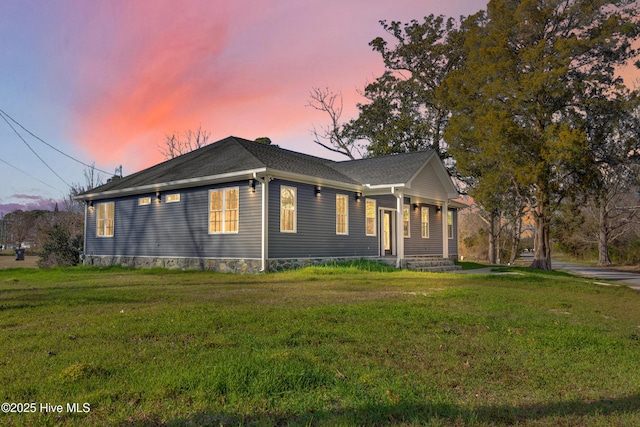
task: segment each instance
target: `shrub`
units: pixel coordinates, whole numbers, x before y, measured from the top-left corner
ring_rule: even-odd
[[[83,238],[80,234],[72,238],[68,230],[56,224],[48,233],[38,263],[39,267],[70,266],[78,265],[80,261],[80,250],[83,244]]]

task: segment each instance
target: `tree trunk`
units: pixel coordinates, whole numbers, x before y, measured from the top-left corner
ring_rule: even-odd
[[[501,233],[501,215],[497,220],[497,230],[495,239],[496,241],[496,264],[501,264],[501,245],[500,241]]]
[[[551,257],[550,234],[550,219],[547,213],[546,204],[542,198],[539,198],[536,206],[533,211],[534,215],[535,232],[534,249],[534,259],[530,267],[531,268],[543,270],[552,270]]]
[[[510,256],[509,265],[514,265],[517,257],[518,257],[518,251],[521,238],[523,220],[521,214],[516,221],[516,225],[513,236],[512,241],[511,255]]]
[[[495,219],[496,215],[493,211],[490,215],[489,245],[488,254],[488,264],[496,264],[495,251],[496,238],[495,237]]]
[[[598,251],[599,255],[598,265],[611,265],[612,263],[610,258],[608,242],[609,238],[608,217],[608,212],[606,208],[606,203],[601,203],[599,210]]]

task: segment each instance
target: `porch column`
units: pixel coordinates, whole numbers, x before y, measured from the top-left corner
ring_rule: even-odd
[[[261,217],[261,271],[265,273],[268,269],[267,261],[268,259],[268,193],[269,177],[265,175],[262,179],[256,176],[255,178],[261,183],[261,210],[262,208]]]
[[[442,255],[444,259],[448,259],[449,255],[448,244],[449,239],[448,236],[448,199],[443,201],[442,209],[441,214],[442,212],[442,240],[443,238],[442,246],[443,250]]]
[[[397,201],[396,225],[397,230],[395,234],[396,234],[396,252],[397,256],[396,267],[401,269],[401,263],[404,256],[404,226],[403,203],[403,192],[398,190],[395,194]]]

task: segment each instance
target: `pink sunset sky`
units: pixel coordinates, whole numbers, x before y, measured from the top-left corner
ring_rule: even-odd
[[[456,17],[472,14],[485,7],[487,0],[307,0],[256,0],[52,1],[4,0],[0,17],[0,108],[32,132],[65,153],[110,172],[122,164],[125,176],[164,160],[158,149],[166,135],[201,127],[211,133],[210,142],[232,135],[253,139],[267,135],[279,146],[328,158],[337,158],[312,142],[311,127],[326,123],[328,117],[306,106],[312,87],[328,87],[343,94],[345,120],[356,115],[355,103],[363,101],[357,91],[383,71],[381,58],[367,44],[378,35],[392,41],[379,24],[380,20],[407,22],[433,13]],[[50,171],[2,119],[0,123],[0,166],[3,171],[0,189],[0,212],[38,207],[48,209],[68,192],[67,183],[84,183],[83,166],[59,154],[18,128],[25,140],[59,176]]]

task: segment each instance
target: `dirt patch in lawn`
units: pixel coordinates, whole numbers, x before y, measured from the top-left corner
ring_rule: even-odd
[[[25,256],[23,261],[17,261],[15,258],[15,254],[11,256],[0,256],[0,269],[13,268],[37,268],[38,256]]]

